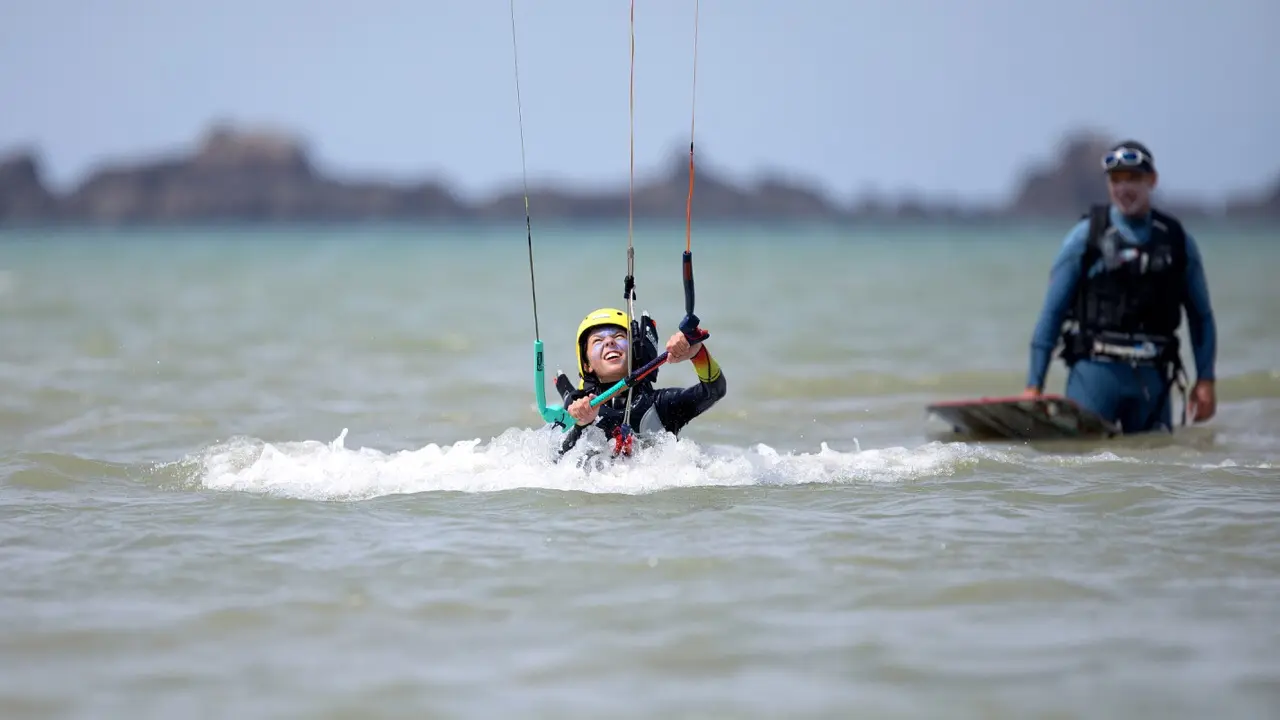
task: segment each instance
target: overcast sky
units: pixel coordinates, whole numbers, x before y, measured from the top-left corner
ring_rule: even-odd
[[[697,117],[698,160],[747,180],[766,168],[813,180],[839,198],[873,188],[988,201],[1005,197],[1028,164],[1049,159],[1064,132],[1084,125],[1146,141],[1156,155],[1166,191],[1214,198],[1269,182],[1280,174],[1280,0],[702,0],[700,9]],[[508,0],[97,0],[0,0],[0,149],[26,145],[39,149],[49,180],[63,188],[103,160],[186,149],[215,118],[301,133],[325,169],[360,176],[443,177],[468,194],[486,193],[519,179],[520,161]],[[527,153],[532,180],[552,177],[576,183],[625,182],[628,165],[628,3],[624,0],[516,0]],[[638,174],[650,173],[672,151],[687,151],[692,95],[694,0],[637,0],[635,144]]]

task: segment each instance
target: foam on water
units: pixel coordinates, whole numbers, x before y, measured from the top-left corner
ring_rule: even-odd
[[[1088,464],[1149,464],[1155,461],[1118,455],[1105,449],[1082,455],[1042,454],[1020,448],[934,442],[915,448],[896,447],[839,452],[822,443],[816,452],[782,453],[763,443],[745,449],[726,445],[703,446],[690,439],[665,436],[637,449],[636,458],[614,460],[601,433],[586,433],[575,448],[557,462],[555,453],[562,435],[549,429],[510,429],[486,442],[479,438],[389,453],[371,448],[347,449],[345,428],[335,440],[273,443],[250,437],[237,437],[212,445],[173,464],[189,483],[212,490],[246,492],[309,500],[361,500],[390,495],[429,492],[483,493],[519,489],[541,489],[609,494],[643,494],[678,488],[729,486],[774,486],[814,484],[895,483],[950,476],[984,463],[1016,467],[1067,467]],[[1189,463],[1183,467],[1233,467],[1230,461],[1218,466]]]
[[[312,500],[360,500],[388,495],[446,491],[474,493],[533,488],[594,493],[640,494],[687,487],[814,484],[819,483],[891,483],[947,475],[983,459],[1007,459],[1007,453],[961,444],[933,443],[916,449],[890,448],[842,452],[830,449],[825,442],[813,453],[781,453],[762,443],[750,448],[703,446],[690,439],[666,436],[638,449],[634,458],[614,460],[600,433],[586,433],[575,448],[557,462],[555,453],[562,436],[556,430],[512,428],[486,442],[476,439],[389,453],[369,448],[345,448],[346,428],[333,442],[310,441],[274,443],[241,436],[215,444],[176,463],[191,482],[207,489],[260,493]]]

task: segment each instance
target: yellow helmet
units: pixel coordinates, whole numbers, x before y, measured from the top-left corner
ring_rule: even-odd
[[[612,308],[602,308],[593,311],[586,316],[579,325],[576,337],[576,353],[580,377],[585,377],[589,371],[584,347],[587,335],[594,329],[604,326],[614,326],[621,327],[629,335],[631,330],[629,317],[624,311]]]

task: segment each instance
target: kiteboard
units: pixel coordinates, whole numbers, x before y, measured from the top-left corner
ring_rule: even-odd
[[[937,402],[927,406],[927,411],[952,425],[956,432],[979,438],[991,438],[1025,440],[1104,438],[1119,435],[1121,431],[1116,425],[1069,399],[1058,395],[1042,395],[1037,397],[1022,396],[970,399]]]

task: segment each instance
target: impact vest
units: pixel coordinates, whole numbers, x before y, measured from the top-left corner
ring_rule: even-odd
[[[1101,359],[1142,364],[1176,363],[1178,355],[1177,331],[1181,321],[1182,307],[1186,291],[1186,235],[1180,221],[1153,208],[1150,236],[1145,244],[1132,243],[1111,225],[1108,205],[1095,205],[1084,218],[1091,220],[1074,301],[1067,314],[1068,324],[1063,334],[1064,346],[1062,356],[1069,366],[1079,359]]]

